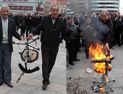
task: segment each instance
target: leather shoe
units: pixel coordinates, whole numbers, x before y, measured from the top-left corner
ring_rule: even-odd
[[[5,83],[8,87],[13,88],[13,85],[10,83],[6,83],[5,81]]]
[[[50,81],[48,80],[43,80],[43,83],[42,90],[46,90],[48,85],[50,84]]]
[[[74,61],[81,61],[79,59],[75,59]]]
[[[70,65],[74,65],[74,63],[73,62],[69,62]]]
[[[48,81],[48,86],[50,83],[50,81]]]
[[[0,86],[4,85],[3,84],[3,82],[0,82]]]
[[[49,86],[50,82],[50,81],[46,79],[44,79],[43,82],[43,84],[48,84]]]
[[[43,84],[42,89],[42,90],[46,90],[48,85],[49,84]]]

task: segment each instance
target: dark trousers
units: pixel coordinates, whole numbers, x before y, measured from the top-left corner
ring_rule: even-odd
[[[69,63],[70,63],[77,59],[77,53],[79,48],[79,44],[77,40],[71,40],[70,43],[67,44],[67,48],[69,56]]]
[[[0,44],[0,82],[5,82],[10,83],[11,81],[11,57],[12,53],[9,48],[9,45],[7,44]]]
[[[118,45],[119,47],[121,44],[121,30],[117,30],[116,35],[116,42]]]
[[[55,63],[56,58],[58,51],[59,46],[58,48],[58,46],[52,47],[48,47],[44,45],[41,46],[42,54],[42,72],[43,80],[49,80],[50,74],[53,67]]]
[[[21,36],[24,36],[25,32],[25,28],[21,27]]]
[[[69,49],[68,51],[69,55],[69,63],[70,63],[77,59],[77,51],[73,51]]]
[[[30,33],[31,33],[32,27],[27,26],[25,31],[26,35],[27,38]]]

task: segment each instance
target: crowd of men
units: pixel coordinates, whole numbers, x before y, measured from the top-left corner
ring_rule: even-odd
[[[9,53],[11,54],[7,58],[11,56],[12,49],[10,51],[10,47],[7,46],[11,46],[11,49],[12,47],[12,38],[10,37],[14,36],[18,38],[19,40],[23,38],[20,36],[25,36],[26,34],[26,38],[31,39],[34,35],[39,34],[41,35],[41,39],[42,57],[43,61],[42,66],[42,73],[43,79],[42,84],[43,82],[42,90],[46,90],[48,85],[50,84],[50,80],[49,79],[51,71],[55,63],[55,61],[57,54],[59,45],[62,41],[62,39],[64,39],[66,44],[66,48],[68,53],[68,60],[69,64],[74,65],[73,61],[79,61],[79,59],[77,59],[77,52],[79,52],[82,45],[85,49],[85,54],[86,58],[89,58],[89,45],[92,43],[100,42],[100,43],[104,44],[108,43],[111,49],[114,45],[118,44],[118,46],[121,46],[123,38],[123,18],[118,12],[112,14],[107,11],[103,11],[99,13],[93,13],[85,15],[65,15],[59,14],[59,10],[58,6],[52,6],[51,9],[51,14],[45,17],[40,15],[34,14],[19,15],[9,15],[9,7],[4,5],[3,5],[1,9],[1,22],[4,27],[2,27],[0,35],[1,39],[0,44],[0,55],[4,57],[5,52],[7,47]],[[1,72],[0,85],[2,85],[4,81],[9,87],[13,87],[11,84],[11,75],[9,75],[9,80],[5,81],[8,74],[5,75],[6,77],[1,77],[3,76],[2,71],[4,72],[6,71],[2,68],[3,66],[2,62],[3,58],[1,58],[0,57],[0,62],[2,65],[0,66]],[[19,28],[21,30],[21,34],[19,35],[14,31],[17,31],[17,33]],[[9,31],[7,32],[8,29],[13,30],[12,33]],[[9,65],[10,69],[9,74],[11,74],[11,66]],[[9,23],[10,18],[13,24]],[[10,60],[5,62],[6,63],[11,61],[11,58],[10,59]],[[8,36],[10,32],[11,36]]]
[[[108,42],[111,49],[116,44],[120,47],[123,41],[123,17],[119,12],[111,13],[107,12],[109,11],[101,11],[103,12],[95,13],[90,13],[86,15],[85,14],[79,15],[67,15],[59,14],[59,17],[63,22],[66,26],[66,31],[65,29],[66,34],[66,38],[65,39],[66,43],[66,47],[69,55],[69,64],[74,65],[73,62],[74,61],[79,61],[77,58],[77,52],[81,50],[78,49],[82,47],[80,46],[84,46],[85,48],[86,59],[87,58],[89,58],[88,49],[90,40],[92,37],[88,34],[92,34],[89,32],[95,33],[95,30],[97,34],[98,33],[95,38],[98,38],[94,40],[98,40],[103,43],[104,43]],[[21,35],[24,36],[25,32],[27,37],[30,32],[34,31],[35,28],[38,27],[38,26],[44,17],[40,15],[34,14],[27,13],[29,14],[21,15],[17,14],[17,15],[12,16],[15,21],[16,25],[16,27],[17,31],[20,27],[21,33]],[[92,22],[88,23],[88,19],[90,18]],[[88,25],[89,23],[91,27],[93,27],[93,29],[88,27]],[[95,25],[92,26],[92,24],[93,24]],[[71,32],[74,31],[76,32]],[[72,39],[73,38],[75,39]]]
[[[40,23],[42,17],[40,15],[28,13],[29,14],[21,14],[11,15],[11,16],[15,21],[17,31],[20,27],[21,31],[21,35],[24,35],[26,31],[28,35],[29,33],[29,32],[33,31],[33,29],[37,27]]]
[[[85,54],[86,58],[89,58],[89,52],[88,50],[90,43],[94,43],[99,42],[103,44],[108,43],[111,49],[114,45],[116,45],[121,46],[123,42],[123,16],[118,12],[114,13],[110,13],[107,11],[102,11],[98,13],[93,13],[85,15],[77,15],[72,17],[71,16],[69,17],[67,17],[67,24],[69,24],[69,22],[70,17],[74,20],[73,21],[72,23],[75,24],[77,29],[73,28],[71,29],[71,33],[68,31],[70,31],[70,27],[69,29],[67,28],[71,26],[69,25],[67,25],[67,27],[66,32],[70,34],[67,34],[67,38],[69,38],[69,40],[68,42],[66,41],[67,46],[69,55],[67,56],[71,56],[69,58],[69,64],[74,65],[73,62],[71,64],[71,59],[70,58],[72,57],[71,54],[74,55],[73,53],[78,52],[80,47],[84,46],[85,48]],[[76,32],[76,29],[79,34],[79,42],[77,42],[78,39],[76,35],[76,43],[74,37],[74,42],[73,44],[73,39],[70,37],[73,36],[72,30]],[[69,51],[70,48],[70,51],[74,51],[72,53],[70,52]],[[72,46],[68,47],[70,46],[68,45],[73,45],[73,48]],[[75,49],[79,49],[77,50],[75,52]],[[77,61],[75,60],[77,59],[73,60],[72,61]],[[77,58],[76,54],[75,57]],[[71,39],[71,43],[70,41]],[[71,50],[72,49],[74,50]]]

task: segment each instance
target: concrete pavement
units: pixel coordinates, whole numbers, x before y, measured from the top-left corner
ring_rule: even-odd
[[[56,63],[51,74],[51,75],[50,79],[51,83],[48,87],[49,88],[45,91],[42,90],[42,78],[41,63],[42,65],[41,59],[41,51],[39,51],[40,54],[38,60],[35,62],[31,64],[27,64],[29,65],[29,68],[33,68],[37,66],[41,67],[40,68],[40,70],[36,72],[29,74],[24,74],[19,82],[17,84],[16,82],[18,78],[22,72],[19,68],[18,65],[18,63],[20,63],[24,64],[21,59],[18,53],[19,52],[23,50],[24,46],[22,46],[14,45],[14,51],[12,57],[12,83],[14,86],[14,88],[10,88],[5,85],[0,86],[0,94],[66,94],[66,76],[68,77],[72,77],[71,79],[67,80],[67,83],[71,83],[71,82],[75,83],[74,85],[75,89],[73,88],[71,89],[76,90],[76,89],[78,90],[76,94],[96,94],[91,88],[92,84],[92,80],[97,76],[93,70],[90,74],[86,71],[88,67],[92,68],[92,64],[90,59],[86,59],[83,51],[78,53],[78,58],[81,60],[78,62],[73,62],[76,64],[73,66],[69,65],[66,70],[66,54],[65,43],[62,43],[59,48],[59,52],[57,58]],[[110,78],[114,78],[117,80],[112,85],[114,92],[110,94],[123,94],[123,79],[122,81],[123,75],[123,62],[122,64],[123,58],[123,46],[120,47],[116,46],[115,45],[114,49],[111,49],[111,52],[114,57],[115,55],[115,59],[112,62],[112,66],[113,68],[109,76]],[[70,91],[67,91],[67,94],[68,94],[73,94],[73,91],[70,93]],[[36,46],[40,48],[40,43],[38,40],[38,45]],[[77,89],[75,85],[76,83],[78,84],[77,87]],[[31,44],[35,46],[37,45],[33,44]],[[17,40],[14,41],[18,42]],[[72,84],[71,87],[73,87]],[[97,94],[99,94],[98,92]],[[68,84],[67,85],[68,87]]]
[[[73,66],[69,65],[67,69],[67,75],[68,77],[72,77],[72,78],[67,80],[67,89],[68,87],[67,92],[69,94],[74,94],[74,93],[70,91],[75,91],[74,89],[76,88],[77,92],[80,92],[75,94],[100,94],[102,93],[96,93],[91,89],[92,83],[92,82],[97,76],[97,79],[99,75],[97,75],[92,69],[92,73],[87,73],[87,69],[88,67],[92,68],[92,66],[91,59],[87,59],[86,60],[85,55],[83,51],[78,53],[78,58],[81,60],[78,62],[73,62],[76,64]],[[111,49],[111,54],[116,57],[115,58],[112,62],[112,70],[109,74],[109,78],[112,79],[116,79],[116,83],[115,81],[111,86],[114,91],[114,92],[110,93],[113,94],[123,94],[123,79],[122,81],[123,77],[123,44],[121,47],[115,46],[114,49]],[[75,85],[75,84],[79,84],[76,86]],[[83,90],[83,93],[82,92]]]
[[[39,57],[37,61],[31,64],[28,64],[29,68],[33,68],[37,66],[41,67],[40,68],[40,70],[36,72],[29,74],[24,74],[19,82],[17,84],[16,82],[18,78],[22,72],[19,68],[18,65],[18,63],[20,63],[24,65],[24,64],[21,59],[18,53],[19,52],[23,50],[24,46],[22,46],[14,45],[14,51],[12,57],[12,83],[14,86],[14,88],[10,88],[5,85],[5,84],[1,86],[0,87],[0,94],[66,94],[66,54],[65,43],[62,43],[59,48],[59,51],[57,57],[56,63],[52,71],[50,79],[51,84],[49,85],[47,90],[45,91],[42,90],[42,73],[41,66],[42,64],[41,59],[42,61],[41,54],[41,50],[38,52],[40,53]],[[37,41],[38,43],[37,47],[41,48],[40,47],[40,44],[39,40]],[[14,39],[14,41],[18,42],[18,40]],[[32,45],[36,46],[33,42]]]

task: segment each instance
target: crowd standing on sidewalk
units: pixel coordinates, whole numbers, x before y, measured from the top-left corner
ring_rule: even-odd
[[[84,15],[75,15],[73,14],[72,16],[74,20],[74,25],[75,23],[76,27],[80,29],[78,32],[79,32],[79,36],[78,36],[80,40],[78,41],[80,42],[75,42],[80,44],[77,45],[76,43],[76,47],[80,49],[82,48],[80,47],[84,47],[85,56],[88,60],[89,56],[89,47],[91,43],[95,43],[98,42],[104,45],[107,43],[108,43],[110,48],[113,48],[113,46],[118,45],[120,47],[123,43],[123,17],[119,12],[111,13],[105,10],[106,11],[103,11],[96,13],[95,12]],[[70,65],[74,65],[75,64],[71,64],[71,60],[69,63],[69,60],[71,56],[69,53],[69,48],[68,50],[68,62]],[[67,34],[70,31],[66,29]],[[67,20],[69,23],[69,17],[68,15],[68,20]],[[80,50],[76,51],[79,52],[80,52]],[[76,33],[75,29],[74,30]],[[73,51],[75,50],[74,48]],[[72,41],[71,42],[72,44]]]
[[[62,39],[64,39],[66,44],[66,48],[68,53],[67,58],[68,64],[73,65],[74,65],[73,61],[80,61],[77,57],[77,53],[82,51],[81,50],[81,46],[85,48],[85,56],[88,60],[89,56],[88,49],[90,44],[92,43],[99,42],[103,44],[108,43],[111,49],[114,45],[118,45],[120,47],[123,43],[123,16],[118,12],[114,13],[110,13],[107,11],[103,11],[96,13],[92,13],[79,15],[73,14],[71,15],[59,14],[59,8],[57,5],[53,5],[50,10],[51,14],[44,16],[35,13],[33,14],[30,13],[26,14],[14,14],[9,15],[9,8],[8,6],[4,7],[6,5],[2,5],[1,8],[0,13],[1,19],[0,23],[3,24],[3,23],[6,25],[1,25],[1,28],[6,27],[6,29],[0,30],[0,81],[0,85],[2,85],[4,81],[8,86],[13,87],[11,84],[11,70],[10,65],[12,49],[13,49],[12,44],[12,36],[13,36],[19,39],[23,38],[19,36],[25,36],[31,39],[33,35],[40,34],[41,36],[41,41],[42,57],[43,61],[42,66],[42,73],[43,79],[42,84],[43,82],[42,90],[46,90],[48,85],[50,84],[50,79],[49,81],[51,71],[55,63],[56,58],[59,46],[59,45],[62,41]],[[1,62],[6,61],[3,58],[8,55],[7,59],[9,56],[9,64],[6,66]],[[3,55],[3,54],[6,47],[7,47],[9,53],[11,54]],[[7,22],[4,22],[3,18],[1,18],[6,16],[7,18]],[[20,35],[17,33],[14,33],[19,30],[19,28],[21,32]],[[5,46],[4,48],[3,44],[3,42],[7,42],[7,46]],[[9,25],[9,17],[11,22]],[[7,72],[5,67],[8,67]],[[3,69],[4,71],[4,76],[3,73]]]

